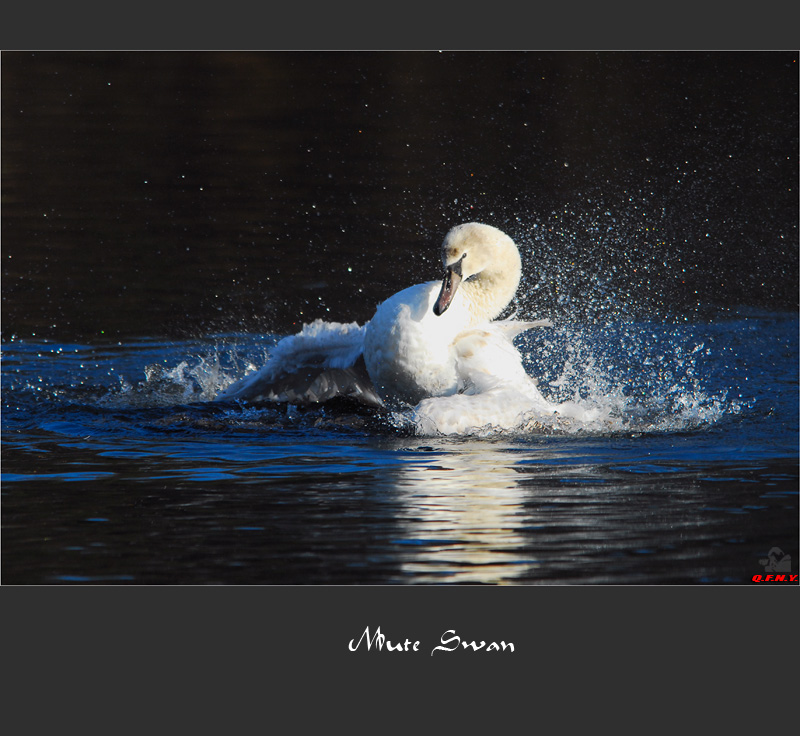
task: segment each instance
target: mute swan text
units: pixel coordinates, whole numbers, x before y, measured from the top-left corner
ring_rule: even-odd
[[[444,653],[457,651],[478,652],[515,652],[515,646],[513,642],[502,641],[498,642],[492,641],[491,642],[462,639],[453,628],[444,632],[440,638],[439,644],[431,649],[431,655],[440,652]],[[412,641],[408,639],[393,641],[386,637],[381,631],[380,626],[376,628],[374,633],[370,634],[368,625],[358,639],[351,639],[348,646],[349,651],[354,652],[362,648],[367,651],[406,652],[420,652],[420,640]]]

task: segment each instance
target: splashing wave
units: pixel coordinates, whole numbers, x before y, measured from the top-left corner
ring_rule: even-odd
[[[726,349],[716,350],[714,333],[703,334],[703,325],[669,325],[633,322],[610,325],[562,325],[545,332],[532,332],[517,338],[528,372],[537,379],[541,391],[549,401],[558,404],[559,411],[548,416],[521,413],[511,428],[500,429],[490,424],[470,432],[470,436],[545,434],[597,434],[675,432],[690,431],[713,425],[724,417],[739,414],[749,403],[740,397],[730,397],[730,388],[714,381],[714,372]],[[144,380],[133,381],[123,378],[98,401],[103,406],[160,407],[210,402],[221,389],[264,362],[273,343],[240,335],[217,339],[203,351],[173,363],[157,362],[144,366]],[[305,408],[270,406],[225,408],[225,417],[232,423],[259,421],[288,428],[310,422],[315,426],[329,423],[341,426],[363,426],[363,410],[344,403]],[[402,405],[370,418],[370,426],[381,426],[386,430],[428,435],[437,432],[416,422],[413,407]]]

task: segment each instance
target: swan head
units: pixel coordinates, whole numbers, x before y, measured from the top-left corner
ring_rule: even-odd
[[[445,273],[439,295],[433,307],[433,312],[438,316],[444,313],[451,304],[461,282],[475,276],[476,280],[482,280],[486,289],[494,290],[495,301],[503,301],[497,310],[498,314],[514,296],[521,276],[521,261],[518,249],[511,238],[495,227],[479,223],[466,223],[452,228],[445,237],[442,247],[442,257]]]

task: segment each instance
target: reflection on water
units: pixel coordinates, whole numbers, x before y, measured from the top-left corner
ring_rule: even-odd
[[[400,542],[409,547],[402,556],[402,568],[420,582],[498,583],[525,572],[527,561],[519,554],[526,544],[521,529],[526,524],[522,509],[525,492],[518,484],[519,474],[514,465],[514,455],[489,442],[476,441],[431,449],[429,462],[400,466],[396,483],[397,498],[403,502],[403,511],[396,520],[403,531]]]

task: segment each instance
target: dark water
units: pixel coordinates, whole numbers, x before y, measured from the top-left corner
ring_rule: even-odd
[[[797,69],[796,54],[3,54],[3,308],[2,583],[749,583],[776,547],[798,567]],[[552,400],[576,399],[605,410],[609,423],[560,431],[453,438],[414,436],[405,411],[375,413],[347,405],[250,407],[210,403],[217,390],[262,361],[277,338],[316,318],[365,321],[377,302],[405,285],[439,277],[438,244],[451,224],[482,220],[507,230],[522,248],[525,276],[516,305],[522,317],[552,317],[556,327],[520,339],[529,369]]]

